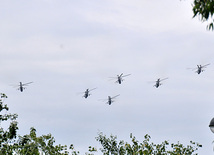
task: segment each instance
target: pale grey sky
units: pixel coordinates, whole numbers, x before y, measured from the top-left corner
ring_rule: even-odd
[[[133,133],[140,141],[145,134],[149,134],[154,142],[161,142],[166,140],[188,144],[191,139],[204,145],[198,154],[213,155],[213,144],[214,136],[208,128],[210,120],[214,117],[213,108],[213,86],[214,69],[213,65],[214,59],[212,36],[213,32],[206,31],[206,23],[201,23],[197,18],[192,20],[191,1],[173,1],[169,0],[161,1],[155,0],[151,1],[141,0],[106,0],[102,1],[94,0],[89,1],[83,0],[76,1],[70,0],[36,0],[28,1],[22,0],[18,1],[12,0],[6,1],[0,0],[0,51],[0,70],[2,74],[0,78],[1,92],[6,93],[9,98],[5,101],[10,106],[10,111],[19,114],[19,134],[25,134],[29,132],[30,127],[34,126],[40,134],[52,133],[57,143],[66,144],[74,144],[77,150],[86,151],[89,145],[99,146],[95,139],[97,132],[101,131],[108,135],[110,134],[117,135],[119,139],[129,140],[129,134]],[[120,86],[108,78],[122,73],[130,74]],[[22,93],[10,86],[12,84],[30,82],[34,82]],[[199,75],[186,68],[193,68],[197,65],[211,63],[202,74]],[[89,98],[85,99],[77,93],[93,87],[97,87]],[[117,94],[121,94],[111,106],[100,100]],[[169,77],[157,90],[150,81],[154,81],[158,78],[164,78]]]

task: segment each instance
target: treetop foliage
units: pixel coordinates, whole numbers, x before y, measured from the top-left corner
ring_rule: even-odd
[[[194,0],[193,5],[192,3],[193,8],[193,10],[192,8],[194,14],[193,17],[194,19],[197,16],[199,16],[201,21],[202,21],[202,22],[210,20],[209,21],[211,22],[207,25],[207,29],[209,30],[213,30],[214,29],[213,25],[214,19],[213,20],[214,8],[214,0]]]
[[[3,155],[13,155],[14,153],[17,155],[39,155],[43,153],[46,155],[67,155],[70,153],[67,151],[67,147],[65,144],[64,146],[60,145],[54,145],[55,141],[54,137],[50,134],[39,136],[36,135],[36,129],[32,127],[30,130],[30,134],[27,134],[23,136],[17,136],[18,124],[16,120],[18,116],[17,114],[12,114],[8,113],[9,109],[7,105],[3,103],[4,99],[8,98],[5,94],[1,93],[0,93],[0,121],[1,125],[4,122],[9,122],[9,124],[8,128],[4,129],[3,127],[0,127],[0,154]]]
[[[125,142],[123,140],[117,141],[117,137],[112,135],[111,134],[109,138],[107,138],[101,131],[96,138],[96,140],[100,142],[102,146],[101,151],[104,155],[110,155],[108,154],[117,155],[191,155],[194,153],[197,155],[196,151],[201,147],[203,146],[198,143],[197,143],[190,141],[190,145],[185,146],[179,142],[175,144],[173,143],[170,144],[168,141],[164,141],[160,144],[155,144],[152,142],[150,142],[151,137],[147,134],[144,137],[144,138],[143,142],[139,142],[134,136],[130,135],[131,141],[131,143]]]
[[[3,104],[4,99],[8,98],[7,97],[5,94],[1,93],[0,94],[0,124],[1,124],[6,121],[8,122],[9,120],[9,127],[5,130],[4,128],[0,127],[0,154],[12,154],[13,150],[12,151],[14,139],[16,138],[17,134],[18,126],[18,122],[16,120],[18,116],[17,114],[7,114],[7,112],[9,109],[7,105],[5,104]],[[1,114],[4,113],[6,114]]]

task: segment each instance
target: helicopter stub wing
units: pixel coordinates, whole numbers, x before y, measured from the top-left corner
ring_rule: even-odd
[[[109,101],[108,101],[106,102],[105,103],[105,104],[109,104]],[[113,102],[112,100],[111,103]]]

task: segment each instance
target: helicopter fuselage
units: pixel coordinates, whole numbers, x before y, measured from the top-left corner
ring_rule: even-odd
[[[122,81],[122,80],[121,76],[118,76],[118,81],[117,81],[120,85]]]
[[[108,97],[108,104],[111,105],[112,101],[112,99],[109,95]]]
[[[89,95],[90,97],[89,90],[89,89],[86,89],[84,96],[86,99]]]
[[[154,85],[156,86],[154,87],[158,88],[160,85],[158,83]]]
[[[202,66],[201,65],[197,65],[198,68],[197,73],[200,74],[203,70],[202,71]]]
[[[154,86],[157,88],[161,85],[160,80],[159,78],[156,82],[156,84]]]
[[[24,86],[23,88],[22,82],[20,82],[19,89],[22,93],[24,88]]]

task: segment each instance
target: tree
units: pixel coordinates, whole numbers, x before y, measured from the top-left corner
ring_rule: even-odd
[[[69,153],[67,150],[67,146],[65,145],[63,146],[59,144],[54,146],[55,141],[54,137],[50,134],[44,135],[37,137],[36,133],[36,129],[32,127],[30,130],[30,134],[25,135],[23,136],[19,136],[19,138],[17,142],[14,146],[15,146],[14,149],[16,153],[17,154],[21,155],[25,154],[30,155],[39,155],[44,153],[46,155],[68,155]]]
[[[104,155],[111,155],[109,154],[116,155],[165,155],[191,155],[199,149],[197,148],[203,147],[200,144],[190,141],[190,145],[185,146],[179,142],[175,144],[173,143],[169,144],[169,142],[165,141],[160,144],[155,144],[151,142],[150,141],[151,137],[148,134],[144,136],[144,140],[141,144],[131,133],[130,137],[132,142],[130,145],[128,142],[124,142],[123,140],[117,141],[117,137],[111,135],[108,139],[101,131],[96,138],[96,140],[100,142],[102,146],[101,151]]]
[[[0,121],[1,125],[0,130],[0,154],[12,154],[13,150],[13,144],[15,139],[17,135],[18,126],[16,125],[18,124],[16,120],[18,116],[17,114],[7,114],[7,112],[9,109],[7,105],[3,103],[4,99],[8,98],[7,97],[5,94],[1,93],[0,94]],[[8,124],[9,121],[9,127],[5,129],[2,126],[3,123],[7,121]]]
[[[211,21],[207,26],[208,31],[209,30],[213,30],[214,29],[213,25],[214,19],[213,20],[214,8],[214,1],[212,0],[194,0],[193,5],[193,9],[192,9],[194,14],[193,17],[194,19],[196,16],[200,16],[199,17],[202,22],[207,21]]]
[[[15,153],[19,155],[24,155],[22,154],[29,155],[39,155],[45,153],[43,154],[50,155],[68,155],[69,153],[67,150],[67,146],[65,145],[54,145],[55,141],[54,137],[50,134],[39,136],[36,135],[36,129],[32,127],[30,130],[30,134],[27,134],[23,136],[18,136],[17,133],[18,127],[18,123],[16,120],[18,116],[17,114],[8,114],[9,109],[7,105],[2,102],[8,97],[4,94],[0,92],[0,121],[1,125],[0,130],[0,154],[3,155],[12,155]],[[9,127],[5,129],[2,126],[3,122],[9,123]]]

